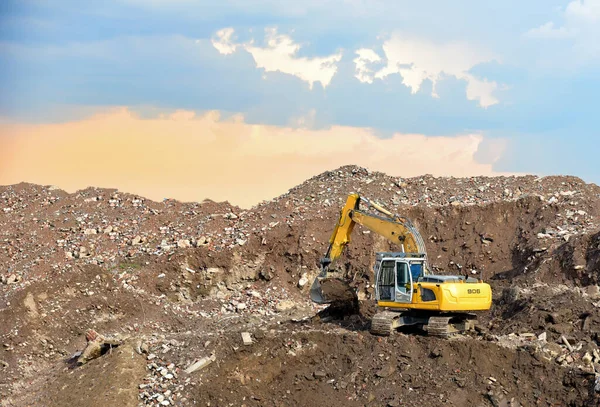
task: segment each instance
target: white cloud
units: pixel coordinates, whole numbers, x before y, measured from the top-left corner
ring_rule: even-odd
[[[600,38],[600,0],[576,0],[570,2],[567,6],[562,16],[564,20],[563,25],[557,27],[553,21],[547,22],[536,28],[531,29],[525,33],[525,37],[541,39],[572,39],[574,48],[580,56],[587,58],[600,57],[600,43],[597,38]]]
[[[529,30],[525,35],[531,38],[566,38],[573,37],[573,33],[568,30],[564,27],[560,27],[556,28],[555,27],[553,22],[547,22],[539,27]]]
[[[438,44],[425,40],[412,38],[400,34],[396,34],[384,42],[383,49],[387,62],[386,66],[374,74],[374,78],[383,79],[387,76],[398,73],[403,77],[403,84],[410,88],[413,94],[418,92],[424,80],[430,80],[433,86],[432,97],[439,97],[435,89],[437,82],[445,75],[453,76],[467,82],[466,98],[470,100],[477,100],[481,106],[485,108],[498,103],[498,99],[493,95],[498,86],[496,82],[478,78],[468,72],[477,64],[491,61],[495,58],[491,53],[475,49],[463,42],[453,42]],[[368,79],[368,73],[364,75],[363,66],[365,59],[356,58],[355,62],[357,70]]]
[[[320,82],[323,87],[327,87],[337,71],[337,64],[341,59],[343,53],[340,52],[323,57],[298,57],[297,54],[302,46],[294,42],[290,36],[282,34],[278,34],[275,28],[265,28],[266,47],[255,46],[253,42],[237,44],[232,41],[234,31],[231,27],[217,32],[216,37],[213,41],[213,45],[221,54],[229,54],[235,51],[238,47],[244,49],[252,55],[257,68],[262,68],[267,72],[273,72],[277,71],[295,76],[308,83],[311,90],[315,82]]]
[[[577,0],[569,3],[566,9],[565,13],[568,17],[573,18],[595,22],[600,21],[600,0]]]
[[[468,100],[478,100],[482,107],[487,107],[498,103],[499,101],[493,94],[498,87],[497,83],[494,81],[489,81],[486,79],[479,79],[470,74],[464,74],[463,78],[467,81],[466,95]]]
[[[211,41],[213,46],[222,54],[226,55],[231,54],[236,51],[238,45],[233,42],[234,28],[223,28],[217,32]]]
[[[362,48],[356,51],[357,57],[352,61],[355,63],[356,71],[355,76],[360,82],[367,83],[372,83],[374,78],[374,72],[371,67],[373,64],[381,61],[381,57],[377,53],[370,49]]]

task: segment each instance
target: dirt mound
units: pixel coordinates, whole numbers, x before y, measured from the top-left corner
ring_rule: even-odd
[[[556,366],[539,360],[525,351],[515,352],[481,341],[462,340],[448,341],[399,334],[389,339],[375,338],[363,332],[333,331],[326,332],[308,327],[300,328],[288,325],[284,334],[281,330],[267,332],[251,345],[220,355],[221,363],[209,366],[197,379],[200,384],[189,398],[200,405],[236,404],[242,399],[247,406],[304,406],[322,404],[325,399],[330,406],[397,405],[420,405],[425,406],[446,405],[465,406],[498,405],[545,405],[588,406],[598,401],[593,389],[593,377],[572,371],[566,372]],[[226,340],[225,349],[236,349],[236,341]]]
[[[600,241],[600,188],[573,177],[505,177],[439,178],[428,176],[403,179],[350,166],[316,176],[281,196],[246,210],[224,203],[154,202],[115,190],[91,188],[72,194],[50,187],[27,184],[0,187],[0,405],[35,405],[46,394],[54,405],[108,405],[310,405],[326,402],[333,405],[557,405],[578,406],[595,405],[600,384],[599,315]],[[351,309],[340,312],[310,303],[308,292],[341,207],[349,192],[357,192],[414,221],[426,241],[429,262],[436,273],[480,275],[493,286],[494,299],[491,311],[480,315],[480,335],[443,341],[410,331],[379,339],[368,334],[370,317],[377,311],[373,299],[373,262],[375,252],[397,249],[390,243],[362,228],[356,228],[345,254],[333,265],[353,286],[324,286],[332,294],[361,299]],[[74,369],[67,361],[85,347],[86,330],[128,336],[128,344]],[[189,374],[184,370],[212,356],[210,365]]]

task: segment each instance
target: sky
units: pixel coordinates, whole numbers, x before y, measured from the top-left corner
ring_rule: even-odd
[[[172,198],[189,201],[224,200],[246,207],[276,196],[315,174],[350,163],[403,178],[431,173],[436,176],[515,175],[573,175],[600,185],[600,112],[600,0],[456,1],[351,0],[289,1],[261,0],[110,0],[87,2],[68,0],[3,0],[0,4],[0,185],[25,181],[58,186],[71,192],[89,186],[116,188],[155,199]]]

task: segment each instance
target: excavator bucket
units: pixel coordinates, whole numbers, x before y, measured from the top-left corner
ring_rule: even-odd
[[[353,304],[357,302],[357,295],[354,289],[342,277],[339,272],[333,272],[328,269],[328,265],[330,262],[326,258],[324,263],[323,261],[321,271],[316,277],[310,289],[310,296],[312,301],[319,304],[328,304],[333,303],[334,306],[340,306],[349,303]]]
[[[310,296],[312,301],[319,304],[326,304],[332,302],[327,300],[324,295],[321,283],[321,280],[327,278],[327,270],[322,270],[320,274],[316,277],[310,289]]]

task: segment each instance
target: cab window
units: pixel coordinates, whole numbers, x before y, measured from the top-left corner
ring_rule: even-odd
[[[403,262],[398,262],[396,263],[397,285],[399,287],[404,287],[405,285],[410,283],[409,271],[408,264],[407,264]]]

